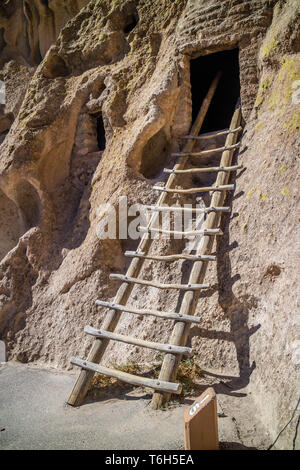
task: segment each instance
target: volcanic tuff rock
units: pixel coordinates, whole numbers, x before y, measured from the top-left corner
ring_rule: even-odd
[[[155,203],[158,194],[151,187],[161,176],[161,170],[170,160],[170,153],[179,149],[191,125],[192,111],[190,76],[190,58],[238,47],[244,132],[238,162],[245,166],[233,179],[236,184],[235,197],[228,195],[228,204],[232,205],[231,215],[222,219],[224,235],[216,241],[217,262],[209,265],[208,279],[213,287],[199,301],[196,312],[204,321],[191,329],[190,342],[195,350],[195,359],[204,369],[217,371],[228,377],[228,387],[231,394],[249,382],[258,411],[273,439],[289,419],[296,404],[299,373],[299,271],[298,264],[300,243],[296,228],[299,217],[299,96],[300,64],[299,5],[297,0],[278,1],[210,0],[142,0],[46,1],[6,0],[0,6],[1,79],[6,83],[6,107],[1,109],[0,186],[0,332],[7,345],[9,357],[24,362],[35,362],[68,369],[70,355],[86,356],[92,341],[83,334],[84,325],[100,326],[106,310],[95,306],[95,298],[112,299],[119,285],[109,280],[110,272],[123,272],[125,268],[124,250],[134,248],[137,243],[126,240],[99,240],[97,236],[103,215],[98,206],[108,202],[117,207],[120,196],[127,195],[129,203]],[[143,319],[124,314],[116,331],[162,342],[167,340],[173,324],[149,318]],[[133,292],[135,305],[173,311],[178,303],[176,294],[138,287]],[[107,352],[105,362],[152,362],[155,353],[114,343]],[[164,282],[181,280],[186,266],[148,262],[142,274],[143,278],[159,278]],[[182,248],[182,241],[170,242],[163,240],[154,243],[157,252],[174,253]],[[286,430],[283,446],[289,447],[293,438],[292,426]],[[105,145],[98,140],[102,130],[105,135]]]

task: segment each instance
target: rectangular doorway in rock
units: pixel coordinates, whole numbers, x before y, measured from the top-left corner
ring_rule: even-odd
[[[190,61],[190,67],[192,98],[193,108],[192,106],[193,122],[194,122],[211,83],[218,71],[222,71],[222,75],[213,99],[202,127],[201,132],[202,133],[223,129],[228,127],[237,102],[240,96],[239,63],[239,49],[235,49],[223,51],[199,57]]]
[[[240,96],[239,57],[239,50],[236,48],[199,57],[191,60],[190,65],[191,92],[192,94],[192,108],[193,122],[195,121],[201,105],[212,82],[219,71],[223,72],[200,132],[201,134],[208,133],[225,129],[229,127],[232,116]],[[189,164],[190,168],[219,166],[222,152],[214,152],[200,158],[190,158]],[[196,141],[193,151],[198,152],[220,148],[225,145],[226,135]],[[205,186],[212,186],[215,182],[217,176],[216,172],[194,173],[190,182],[194,187]],[[205,205],[209,204],[210,198],[209,193],[202,193],[198,200],[202,200]]]

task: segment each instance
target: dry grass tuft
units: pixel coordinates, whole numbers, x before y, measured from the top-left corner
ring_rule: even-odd
[[[176,395],[176,399],[173,399],[161,409],[169,408],[171,406],[177,406],[184,401],[185,398],[197,394],[199,387],[197,383],[200,378],[203,377],[203,373],[198,365],[191,359],[184,359],[179,366],[176,380],[182,384],[182,392],[180,396]],[[92,386],[89,392],[89,396],[96,397],[106,395],[110,397],[122,393],[126,393],[132,390],[133,387],[129,384],[117,380],[117,379],[99,374],[96,374],[93,379]],[[137,364],[114,365],[113,368],[117,370],[135,375],[141,375],[145,377],[156,379],[158,378],[161,367],[163,356],[161,355],[156,357],[157,362],[150,370]]]

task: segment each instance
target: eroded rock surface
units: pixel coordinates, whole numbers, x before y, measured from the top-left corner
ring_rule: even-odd
[[[7,345],[9,357],[24,362],[35,361],[61,368],[68,368],[70,355],[86,356],[92,341],[83,334],[84,325],[100,326],[106,310],[95,306],[95,299],[111,300],[119,285],[109,280],[109,273],[125,271],[124,249],[135,249],[136,241],[99,239],[97,234],[103,213],[98,207],[108,202],[117,207],[120,196],[127,196],[129,203],[153,204],[158,197],[152,187],[170,161],[170,152],[179,150],[192,122],[190,59],[211,53],[238,48],[239,71],[244,130],[238,162],[245,166],[233,179],[236,183],[235,197],[228,195],[228,204],[232,205],[232,215],[222,218],[224,235],[216,241],[217,262],[209,267],[208,279],[212,287],[198,302],[196,314],[203,318],[203,323],[191,329],[190,342],[195,350],[195,358],[208,373],[221,373],[233,398],[249,382],[259,416],[274,439],[289,419],[297,402],[297,381],[299,377],[299,299],[296,292],[299,282],[299,236],[295,227],[299,216],[299,98],[300,62],[299,8],[297,0],[279,1],[201,1],[197,0],[81,1],[16,1],[5,1],[0,10],[1,79],[6,82],[7,100],[3,114],[13,116],[11,124],[3,132],[0,154],[0,332]],[[161,342],[167,341],[173,323],[123,314],[117,331]],[[134,287],[133,305],[171,311],[177,308],[177,293]],[[153,362],[155,353],[114,343],[105,356],[106,363]],[[190,267],[185,264],[166,265],[148,262],[141,277],[175,283],[184,278]],[[155,241],[154,246],[158,253],[175,253],[183,247],[182,241]],[[286,429],[282,447],[290,448],[294,430],[292,425]]]
[[[55,41],[64,25],[80,11],[88,2],[87,0],[3,0],[0,6],[0,34],[1,62],[5,61],[11,58],[16,59],[21,62],[33,65],[39,64],[44,57],[49,48]]]

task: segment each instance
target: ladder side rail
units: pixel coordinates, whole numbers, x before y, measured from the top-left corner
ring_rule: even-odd
[[[163,361],[159,377],[159,380],[164,380],[168,381],[173,380],[176,376],[179,363],[181,358],[171,354],[166,354]],[[177,321],[174,326],[169,343],[182,346],[186,344],[190,328],[189,324]],[[193,291],[189,291],[184,294],[180,310],[180,314],[194,315],[197,302],[199,296]],[[207,261],[196,261],[193,265],[188,283],[197,283],[203,281],[208,265]],[[212,250],[214,241],[214,237],[204,235],[197,251],[197,255],[210,254]],[[168,401],[169,395],[155,390],[150,405],[152,409],[157,409],[161,407],[164,401]],[[219,227],[221,216],[221,212],[211,212],[208,216],[204,224],[204,228],[215,228]],[[225,199],[225,192],[215,192],[212,197],[211,201],[211,205],[216,206],[223,206]],[[229,166],[232,160],[234,149],[227,150],[222,154],[220,166]],[[231,122],[230,129],[234,129],[240,126],[241,120],[241,109],[237,108],[234,113]],[[216,184],[221,185],[226,184],[229,179],[229,172],[218,172]],[[237,133],[229,133],[226,140],[226,146],[232,145],[237,139]]]

